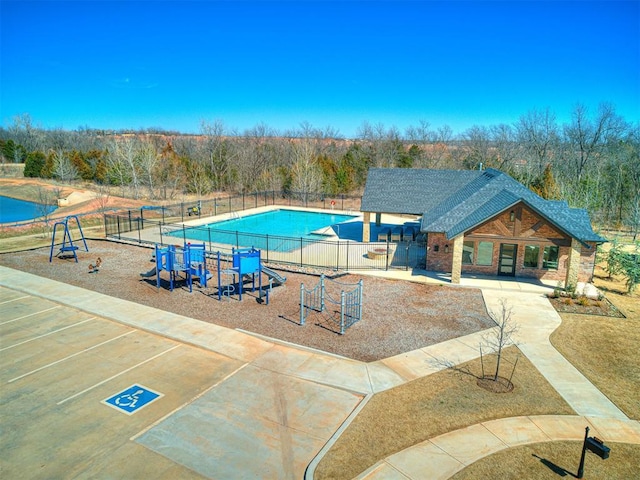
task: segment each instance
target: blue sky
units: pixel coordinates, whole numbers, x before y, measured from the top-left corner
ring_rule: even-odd
[[[127,128],[156,127],[198,133],[201,121],[222,120],[226,126],[241,131],[262,123],[281,131],[297,128],[303,121],[320,128],[331,126],[345,136],[354,136],[363,122],[401,129],[427,121],[435,128],[448,124],[457,134],[474,125],[512,123],[529,110],[551,108],[560,123],[568,122],[573,108],[579,101],[594,111],[600,102],[611,102],[627,121],[640,121],[640,2],[526,1],[376,2],[358,1],[238,2],[194,1],[45,1],[41,2],[0,0],[1,42],[0,122],[7,127],[15,115],[29,113],[35,124],[48,128]]]

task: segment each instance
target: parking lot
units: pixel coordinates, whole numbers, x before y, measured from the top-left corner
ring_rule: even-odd
[[[242,362],[97,317],[39,298],[0,288],[0,335],[2,342],[0,346],[2,425],[1,449],[3,478],[68,478],[76,476],[103,478],[201,478],[198,474],[132,441],[156,422],[176,411],[235,371]],[[120,397],[116,396],[132,386],[142,386],[143,392],[152,391],[160,395],[145,405],[139,388]],[[111,404],[103,402],[115,396]]]
[[[2,270],[0,293],[0,423],[2,427],[0,467],[2,478],[302,478],[306,467],[363,398],[363,394],[354,392],[368,385],[361,376],[367,368],[354,362],[273,344],[237,332],[170,314],[160,318],[158,311],[30,275]]]

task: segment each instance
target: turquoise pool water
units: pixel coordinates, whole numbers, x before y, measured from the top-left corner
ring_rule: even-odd
[[[43,215],[43,214],[52,212],[57,208],[54,206],[44,207],[37,203],[19,200],[3,196],[0,196],[0,223],[7,223],[33,219]]]
[[[319,230],[353,220],[357,216],[350,215],[289,210],[282,209],[223,221],[197,227],[186,228],[172,232],[168,235],[207,242],[227,244],[240,247],[253,247],[286,252],[300,247],[300,238],[312,241],[322,240],[325,236],[312,233]]]

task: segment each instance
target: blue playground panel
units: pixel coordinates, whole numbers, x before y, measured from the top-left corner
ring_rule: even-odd
[[[125,390],[118,393],[102,402],[127,414],[131,415],[142,408],[159,398],[163,395],[137,384],[135,384]]]

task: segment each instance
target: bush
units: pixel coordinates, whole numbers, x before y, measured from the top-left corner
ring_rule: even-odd
[[[581,306],[588,306],[590,305],[590,301],[589,298],[583,295],[578,298],[577,303]]]

